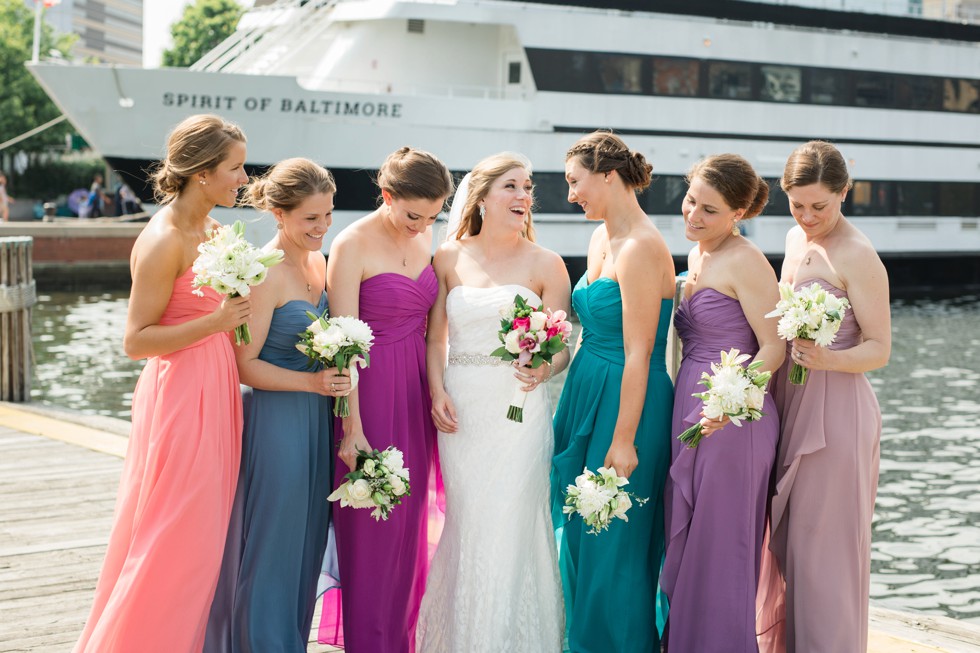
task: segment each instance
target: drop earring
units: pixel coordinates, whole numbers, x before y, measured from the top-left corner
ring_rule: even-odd
[[[732,225],[732,227],[731,231],[733,236],[737,236],[740,235],[740,230],[738,224],[738,220],[735,220]]]
[[[481,219],[483,219],[485,215],[486,212],[485,205],[481,204],[479,206],[479,214]]]

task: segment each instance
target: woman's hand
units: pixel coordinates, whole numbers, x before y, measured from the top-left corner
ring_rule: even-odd
[[[358,450],[369,452],[372,448],[363,433],[359,428],[348,428],[345,423],[345,434],[341,441],[339,446],[338,455],[351,471],[355,470]]]
[[[604,467],[614,469],[619,476],[629,478],[638,465],[638,458],[637,451],[632,442],[627,442],[622,439],[618,439],[614,437],[611,445],[607,452],[604,462]]]
[[[702,418],[700,422],[702,429],[702,433],[703,437],[709,437],[715,432],[720,430],[732,421],[730,419],[727,415],[723,415],[720,419],[715,420],[704,417],[704,413],[702,412]]]
[[[833,355],[832,351],[824,347],[817,346],[814,340],[798,338],[793,340],[791,355],[792,361],[810,370],[828,370],[832,369],[830,360]]]
[[[546,362],[541,365],[537,368],[533,368],[526,366],[521,366],[516,360],[512,364],[516,369],[514,376],[524,384],[522,389],[526,392],[530,392],[534,390],[541,384],[548,380],[551,369],[551,364]]]
[[[311,391],[321,395],[335,397],[341,397],[349,395],[352,389],[351,384],[351,379],[349,375],[349,370],[342,371],[334,367],[311,374]],[[343,373],[348,371],[348,375]]]
[[[229,296],[225,296],[221,303],[212,315],[214,322],[214,333],[229,332],[246,323],[251,314],[251,301],[250,297],[244,296],[233,297]]]
[[[451,398],[444,390],[440,389],[432,394],[432,408],[431,412],[433,419],[435,425],[440,432],[449,433],[455,433],[458,429],[458,422],[456,410]]]

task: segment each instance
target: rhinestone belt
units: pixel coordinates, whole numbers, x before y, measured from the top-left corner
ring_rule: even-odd
[[[505,366],[511,364],[496,356],[474,354],[450,354],[448,360],[449,365],[480,366]]]

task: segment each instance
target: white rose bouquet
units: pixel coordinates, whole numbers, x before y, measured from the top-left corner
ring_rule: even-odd
[[[740,354],[739,350],[734,348],[726,352],[721,352],[721,363],[711,363],[711,373],[703,372],[699,383],[708,389],[704,392],[692,394],[704,402],[703,415],[709,419],[716,420],[727,415],[736,426],[741,426],[741,420],[750,421],[759,420],[764,414],[761,410],[765,397],[767,384],[771,376],[771,372],[761,372],[757,370],[765,363],[760,359],[745,367],[741,364],[752,358],[747,354]],[[703,437],[700,421],[679,435],[677,439],[691,448],[695,448]]]
[[[791,284],[783,283],[779,284],[781,298],[774,309],[764,317],[780,317],[777,329],[780,337],[788,341],[798,338],[813,340],[817,346],[828,347],[835,339],[847,309],[850,305],[847,298],[839,298],[828,292],[815,281],[814,283],[795,292]],[[790,372],[790,383],[797,385],[805,385],[808,375],[808,369],[794,362]]]
[[[564,514],[579,514],[590,529],[589,534],[597,534],[608,527],[612,520],[617,518],[628,522],[627,511],[632,507],[634,499],[639,507],[647,502],[649,498],[640,498],[622,489],[629,481],[625,478],[617,475],[614,469],[600,467],[597,473],[592,473],[586,468],[575,480],[575,485],[567,485]]]
[[[404,467],[403,453],[398,448],[391,446],[383,451],[373,450],[369,452],[358,450],[355,470],[345,475],[346,480],[333,492],[328,496],[328,501],[340,501],[341,507],[363,508],[373,508],[371,516],[378,520],[387,520],[393,508],[402,502],[402,498],[410,495],[409,470]]]
[[[195,277],[192,284],[196,295],[203,296],[200,287],[209,286],[219,293],[233,297],[250,295],[250,286],[259,285],[265,280],[268,268],[281,262],[283,258],[283,251],[276,249],[266,252],[253,246],[244,237],[245,224],[239,220],[230,226],[224,225],[207,231],[208,240],[198,246],[199,254],[192,267]],[[235,345],[248,344],[252,341],[248,323],[235,327]]]
[[[373,333],[369,325],[359,319],[348,316],[326,317],[326,311],[320,316],[308,311],[306,315],[313,320],[309,327],[301,333],[296,348],[308,356],[310,367],[319,362],[323,367],[336,367],[341,370],[350,369],[351,389],[355,388],[358,382],[358,368],[368,367],[370,363],[369,351],[373,344]],[[348,396],[335,398],[333,415],[347,418],[350,414]]]
[[[500,309],[499,313],[501,320],[497,338],[504,344],[489,354],[509,362],[516,360],[522,365],[536,369],[546,362],[550,364],[554,356],[566,348],[572,330],[572,326],[563,310],[553,311],[530,306],[525,298],[517,294],[513,303]],[[507,418],[517,422],[523,422],[523,407],[528,394],[523,391],[523,384],[519,384],[507,412]]]

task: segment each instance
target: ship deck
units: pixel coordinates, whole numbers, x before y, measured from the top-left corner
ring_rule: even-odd
[[[69,650],[79,635],[87,615],[111,525],[118,481],[126,448],[128,422],[107,418],[89,418],[65,411],[0,402],[0,615],[0,652],[54,653]],[[871,607],[869,653],[963,653],[980,651],[980,626],[947,618],[900,612],[875,605]],[[307,651],[321,653],[339,650],[312,642]]]

